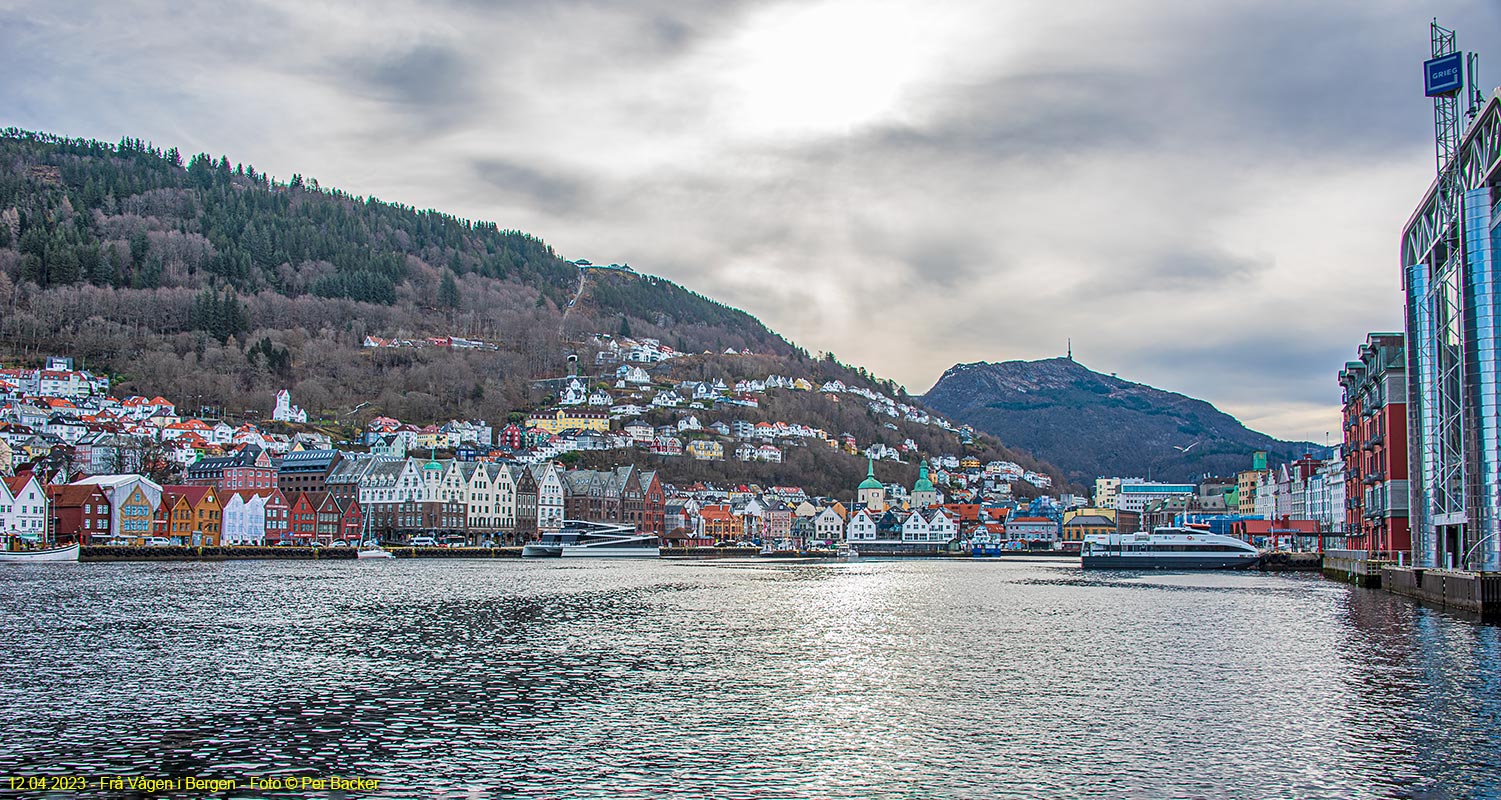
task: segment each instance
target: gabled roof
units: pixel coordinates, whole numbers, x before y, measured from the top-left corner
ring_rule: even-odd
[[[94,501],[96,497],[106,497],[103,488],[97,485],[89,484],[69,484],[58,486],[49,486],[46,491],[50,503],[54,508],[77,506]]]
[[[201,503],[209,493],[213,492],[216,500],[218,496],[213,487],[209,486],[170,485],[163,487],[164,495],[180,496],[186,499],[190,505],[195,507]]]

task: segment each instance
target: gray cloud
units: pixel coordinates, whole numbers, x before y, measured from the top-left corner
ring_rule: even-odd
[[[481,179],[498,191],[510,203],[534,206],[553,213],[578,213],[588,211],[589,195],[587,182],[573,176],[567,176],[558,172],[498,159],[481,159],[473,162],[474,169]]]
[[[1429,10],[1398,0],[1311,4],[1280,0],[1085,2],[954,0],[938,14],[921,2],[637,2],[369,3],[357,13],[282,0],[230,6],[215,15],[185,15],[169,4],[121,3],[84,10],[38,0],[0,13],[0,104],[7,124],[110,139],[125,135],[226,154],[284,176],[296,171],[348,190],[530,230],[570,257],[627,262],[749,310],[812,350],[830,350],[922,391],[953,362],[1059,355],[1067,337],[1090,366],[1209,400],[1291,438],[1317,438],[1334,427],[1335,373],[1368,331],[1401,325],[1395,237],[1432,173],[1431,116],[1419,84]],[[1488,0],[1455,0],[1441,11],[1467,48],[1501,41],[1501,8]],[[1501,53],[1482,53],[1487,85],[1496,85]]]
[[[392,102],[412,106],[416,110],[464,101],[469,97],[468,86],[474,68],[457,48],[433,42],[422,42],[400,51],[351,59],[347,65],[333,68],[334,72],[351,72],[353,78],[377,95]]]

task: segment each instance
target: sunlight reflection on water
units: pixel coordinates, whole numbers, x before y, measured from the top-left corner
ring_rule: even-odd
[[[437,790],[551,797],[654,796],[667,790],[712,797],[1167,797],[1469,797],[1501,794],[1501,671],[1497,629],[1315,578],[1237,574],[1097,574],[1054,563],[527,562],[399,560],[382,562],[265,562],[45,565],[0,570],[0,728],[0,774],[140,772],[239,776],[294,772],[378,777],[382,796],[432,797]]]

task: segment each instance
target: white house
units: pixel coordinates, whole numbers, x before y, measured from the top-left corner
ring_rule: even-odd
[[[645,385],[651,382],[650,376],[645,369],[639,366],[631,365],[623,365],[617,369],[616,374],[617,379],[623,383],[628,384]]]
[[[902,542],[924,542],[929,541],[929,532],[930,528],[928,519],[924,517],[923,513],[919,511],[909,514],[902,526]]]
[[[30,474],[25,474],[0,480],[0,530],[8,534],[39,538],[45,534],[49,515],[46,495],[38,481]]]
[[[837,541],[844,537],[845,522],[832,507],[825,507],[813,517],[813,523],[817,539],[831,542]],[[872,523],[872,532],[874,529],[874,523]]]
[[[572,378],[559,394],[558,404],[562,406],[575,406],[585,404],[588,399],[588,392],[583,382],[576,378]]]
[[[564,508],[564,490],[560,474],[555,464],[549,462],[531,468],[538,488],[538,503],[537,507],[538,519],[537,528],[539,533],[555,533],[562,529]]]
[[[225,545],[257,545],[265,543],[266,504],[270,496],[269,489],[259,493],[247,490],[224,493],[228,498],[221,508],[221,542]]]
[[[845,539],[852,542],[861,541],[872,541],[876,539],[877,533],[877,526],[875,518],[866,510],[861,509],[850,516],[845,528]]]
[[[308,419],[307,413],[299,407],[291,403],[289,390],[283,389],[277,392],[275,408],[273,412],[273,420],[287,422],[306,423]]]

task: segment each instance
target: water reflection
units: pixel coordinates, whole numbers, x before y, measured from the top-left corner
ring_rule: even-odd
[[[1374,593],[1307,578],[1238,574],[1098,574],[1050,563],[397,562],[53,565],[0,571],[0,663],[10,676],[43,676],[0,685],[0,773],[339,774],[382,778],[382,796],[434,797],[435,790],[557,797],[652,796],[671,790],[705,797],[1083,797],[1473,797],[1501,793],[1497,630]]]

